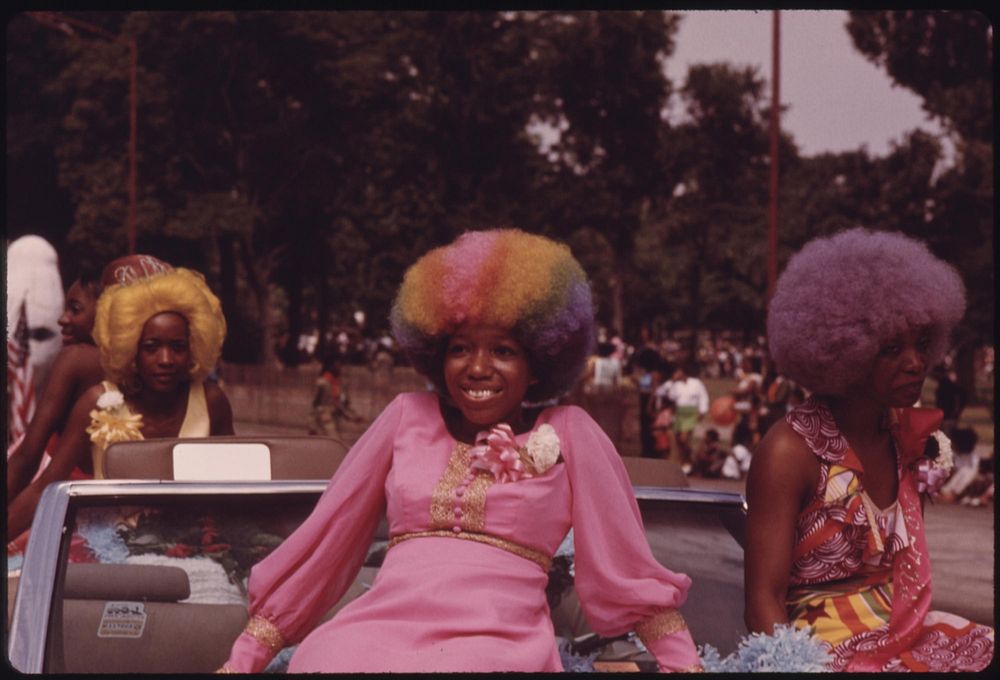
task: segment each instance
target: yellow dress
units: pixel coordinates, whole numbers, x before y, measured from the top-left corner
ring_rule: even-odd
[[[91,435],[94,479],[104,479],[103,463],[107,446],[116,441],[134,441],[144,439],[141,430],[141,414],[133,414],[125,403],[120,391],[116,385],[109,381],[101,381],[105,391],[98,403],[98,408],[90,412],[92,421],[86,432]],[[177,436],[181,438],[207,437],[210,433],[211,427],[203,381],[192,381],[190,385],[185,416]],[[102,406],[102,399],[108,404]]]

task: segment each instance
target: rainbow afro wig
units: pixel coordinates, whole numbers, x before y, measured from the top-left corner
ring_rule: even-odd
[[[923,243],[901,234],[855,228],[827,237],[817,238],[807,243],[789,262],[777,282],[767,315],[768,348],[780,372],[808,389],[827,396],[842,396],[868,374],[881,347],[906,330],[927,327],[930,333],[929,364],[933,367],[947,351],[951,332],[965,312],[965,288],[955,268],[934,256]]]
[[[526,401],[537,402],[557,397],[570,389],[580,376],[594,343],[594,311],[590,287],[585,274],[568,247],[541,236],[511,229],[466,232],[451,244],[428,252],[407,270],[389,317],[397,343],[415,368],[444,392],[443,364],[448,337],[465,322],[508,327],[524,349],[537,382],[528,389]]]

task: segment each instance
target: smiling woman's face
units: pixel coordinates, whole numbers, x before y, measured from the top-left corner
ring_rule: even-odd
[[[458,329],[449,339],[444,360],[444,378],[447,392],[463,417],[460,426],[463,435],[467,437],[501,422],[506,422],[516,429],[521,419],[521,405],[529,386],[535,382],[524,349],[506,328],[468,324]]]
[[[67,291],[63,314],[57,319],[61,330],[63,345],[93,342],[91,336],[95,319],[97,301],[88,289],[82,285],[79,281],[75,281]]]
[[[152,317],[145,323],[140,337],[136,361],[138,375],[144,387],[155,392],[167,392],[177,389],[180,384],[188,381],[191,358],[187,320],[179,314],[172,312],[163,312]]]

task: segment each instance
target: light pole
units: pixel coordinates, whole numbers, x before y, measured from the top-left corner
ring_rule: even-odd
[[[117,36],[91,23],[55,12],[43,11],[34,11],[25,13],[37,22],[73,37],[77,36],[76,29],[84,30],[113,42],[121,38],[126,39],[129,49],[129,127],[127,188],[129,200],[127,226],[128,254],[134,254],[136,250],[137,157],[137,42],[133,36]]]
[[[767,298],[769,302],[774,291],[777,274],[778,185],[779,187],[778,160],[780,120],[780,10],[773,10],[772,55],[772,100],[770,122],[770,190],[769,213],[768,268],[768,279]]]

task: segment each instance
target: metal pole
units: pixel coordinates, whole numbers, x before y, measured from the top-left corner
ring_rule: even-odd
[[[767,297],[769,301],[773,294],[777,277],[777,252],[779,161],[778,157],[780,122],[780,10],[773,10],[772,55],[772,99],[770,129],[770,190],[769,213],[768,270],[768,282]]]

